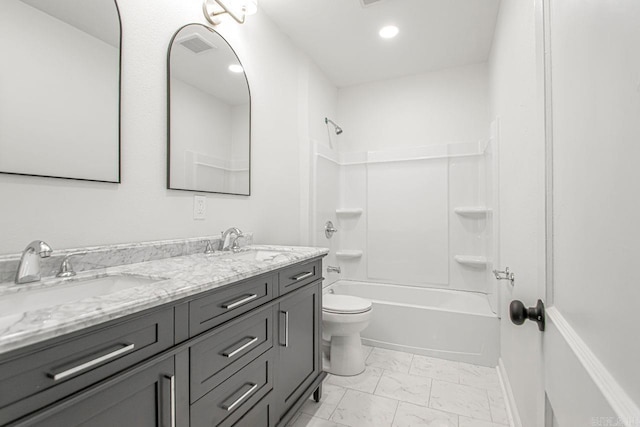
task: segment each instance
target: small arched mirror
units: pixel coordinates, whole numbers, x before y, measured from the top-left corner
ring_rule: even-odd
[[[243,195],[250,195],[250,116],[251,108],[249,86],[243,67],[231,46],[214,30],[199,24],[190,24],[180,29],[174,36],[169,49],[168,70],[169,103],[168,168],[168,189]]]

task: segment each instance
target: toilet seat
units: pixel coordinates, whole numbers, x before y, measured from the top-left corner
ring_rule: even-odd
[[[325,294],[323,297],[323,311],[328,313],[339,314],[358,314],[370,311],[372,307],[372,302],[362,298],[347,295]]]

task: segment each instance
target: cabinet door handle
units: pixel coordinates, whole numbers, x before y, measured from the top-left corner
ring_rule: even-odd
[[[258,337],[247,337],[244,339],[249,339],[249,341],[237,348],[231,351],[227,350],[223,351],[222,355],[228,358],[230,358],[254,344],[254,343],[258,341]]]
[[[243,393],[230,404],[224,403],[224,401],[221,405],[222,408],[229,412],[231,411],[254,392],[259,385],[251,383],[245,383],[231,398],[235,397],[235,395],[242,392],[245,387],[251,387],[247,391]]]
[[[225,303],[224,303],[220,306],[225,309],[232,309],[253,300],[253,299],[257,298],[257,294],[251,294],[247,296],[243,295],[241,298]]]
[[[284,325],[285,329],[284,332],[285,340],[283,346],[288,348],[289,344],[289,312],[285,311],[281,311],[280,314],[285,316],[284,317]]]
[[[51,372],[46,374],[55,381],[63,379],[82,371],[117,357],[134,349],[135,345],[133,343],[129,344],[120,344],[124,346],[89,361],[57,373]]]
[[[312,272],[304,272],[290,278],[294,281],[299,281],[307,278],[313,276],[314,273]]]
[[[170,423],[170,427],[176,427],[176,402],[175,379],[175,375],[165,375],[164,377],[169,380],[170,384]]]

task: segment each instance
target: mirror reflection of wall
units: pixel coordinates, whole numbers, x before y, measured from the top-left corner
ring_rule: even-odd
[[[169,54],[169,113],[169,177],[168,188],[173,189],[246,195],[250,195],[250,98],[248,82],[241,64],[233,50],[219,34],[203,25],[191,24],[178,31],[174,37]]]
[[[3,59],[0,69],[0,172],[8,173],[111,182],[120,182],[120,20],[115,0],[1,0],[0,5],[0,49]]]

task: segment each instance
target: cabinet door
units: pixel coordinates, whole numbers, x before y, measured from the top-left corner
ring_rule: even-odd
[[[306,390],[321,372],[321,361],[319,339],[321,331],[321,280],[293,292],[281,301],[278,308],[278,341],[279,355],[275,395],[278,411],[281,419],[291,406]]]
[[[58,426],[63,427],[82,426],[101,427],[126,426],[147,427],[171,426],[175,411],[175,396],[174,369],[174,357],[161,361],[133,375],[124,375],[86,392],[77,395],[51,409],[32,418],[21,425],[54,427]]]

